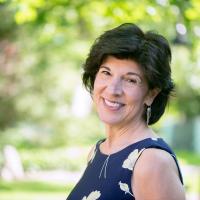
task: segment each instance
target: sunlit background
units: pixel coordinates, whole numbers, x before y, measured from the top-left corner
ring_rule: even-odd
[[[184,177],[188,200],[200,200],[200,194],[200,0],[107,0],[103,1],[95,0],[0,0],[0,175],[0,200],[58,200],[65,199],[85,168],[87,155],[90,148],[97,140],[103,137],[104,130],[95,113],[90,96],[82,86],[81,79],[82,71],[81,67],[92,43],[97,36],[106,30],[125,22],[132,22],[137,24],[145,30],[155,30],[164,35],[170,42],[173,53],[172,69],[174,80],[176,84],[176,93],[173,97],[162,119],[153,127],[173,148],[178,156]]]

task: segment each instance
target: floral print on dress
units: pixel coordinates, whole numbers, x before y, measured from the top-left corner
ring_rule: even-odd
[[[138,149],[136,149],[129,154],[127,159],[125,160],[124,161],[122,167],[128,169],[132,171],[136,161],[142,152],[143,152],[144,148],[139,151]]]
[[[91,192],[88,196],[88,197],[85,196],[81,199],[84,200],[97,200],[101,195],[100,191],[96,191],[98,190]]]
[[[134,197],[134,196],[130,191],[128,184],[124,183],[123,184],[120,180],[119,185],[121,190],[125,192],[125,195],[127,193]]]

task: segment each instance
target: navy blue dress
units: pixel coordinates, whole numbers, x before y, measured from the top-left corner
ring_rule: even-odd
[[[163,139],[159,138],[147,138],[132,144],[121,150],[108,156],[104,154],[100,151],[99,146],[104,140],[101,140],[97,143],[90,160],[80,180],[74,188],[67,198],[67,200],[135,200],[133,192],[131,188],[131,179],[135,163],[145,148],[155,148],[164,150],[171,154],[175,161],[179,171],[179,176],[182,183],[183,183],[181,172],[175,155],[171,148],[167,145]]]

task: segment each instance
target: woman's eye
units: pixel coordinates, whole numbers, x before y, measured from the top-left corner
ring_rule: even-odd
[[[135,78],[128,78],[124,80],[129,84],[136,85],[140,83],[141,81],[139,79]]]
[[[110,72],[108,71],[102,70],[101,73],[105,75],[110,75]]]
[[[136,84],[140,82],[136,79],[126,79],[127,82],[131,84]]]
[[[128,82],[133,83],[137,83],[137,80],[133,79],[128,79]]]

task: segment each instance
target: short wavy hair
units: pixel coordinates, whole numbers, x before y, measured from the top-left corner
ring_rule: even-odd
[[[83,66],[83,75],[82,77],[83,83],[88,91],[91,93],[93,92],[95,78],[100,66],[106,57],[110,55],[120,59],[131,59],[139,64],[143,72],[148,84],[149,89],[158,88],[160,89],[160,93],[156,96],[151,106],[151,116],[149,121],[149,125],[153,124],[158,121],[164,112],[170,96],[174,88],[174,84],[171,77],[171,69],[170,65],[171,61],[171,50],[168,41],[161,35],[151,31],[143,32],[137,25],[130,23],[125,23],[115,28],[105,32],[97,38],[91,48],[88,56]],[[143,119],[146,120],[146,107],[143,115]]]

